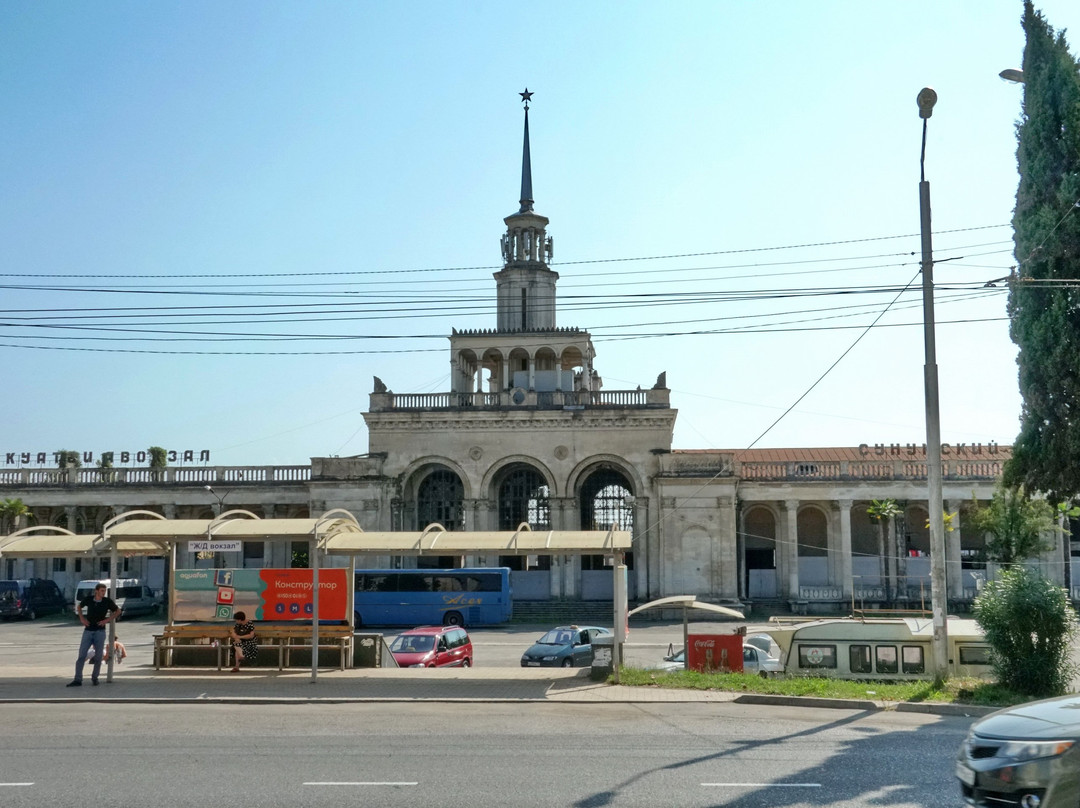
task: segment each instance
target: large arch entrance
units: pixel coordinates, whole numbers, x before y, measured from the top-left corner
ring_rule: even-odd
[[[633,532],[633,492],[630,481],[619,469],[604,465],[587,474],[582,482],[578,496],[580,507],[580,526],[582,530],[607,530],[611,528]],[[610,567],[606,563],[611,556],[599,555],[582,555],[581,560],[580,595],[583,600],[601,600],[613,597],[613,581]],[[634,568],[633,552],[627,552],[625,558],[628,574],[629,597],[636,597],[635,577],[631,572]]]

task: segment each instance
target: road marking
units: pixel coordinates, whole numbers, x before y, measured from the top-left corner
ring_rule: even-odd
[[[770,787],[787,788],[817,788],[823,785],[819,783],[700,783],[704,787],[721,787],[744,788],[766,788]]]
[[[0,787],[10,786],[11,787],[20,787],[31,786],[35,784],[32,782],[14,782],[6,783],[0,782]]]
[[[308,786],[414,786],[418,785],[418,781],[344,781],[340,782],[330,781],[322,781],[318,782],[304,782],[303,785]]]

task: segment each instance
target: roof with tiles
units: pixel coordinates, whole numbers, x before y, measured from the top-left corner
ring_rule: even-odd
[[[923,444],[865,444],[858,447],[767,448],[736,450],[728,449],[706,450],[673,450],[673,454],[731,454],[737,462],[794,462],[861,461],[881,459],[925,458]],[[944,444],[942,454],[943,458],[961,458],[997,460],[1005,460],[1012,456],[1012,446],[990,443]]]

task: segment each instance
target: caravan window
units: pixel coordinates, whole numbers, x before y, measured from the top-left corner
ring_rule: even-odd
[[[849,648],[849,662],[851,673],[872,673],[872,667],[870,645],[851,645]]]
[[[893,674],[898,672],[898,662],[897,647],[889,645],[875,646],[876,664],[877,672],[882,673]]]
[[[958,647],[960,664],[963,665],[991,665],[989,646],[969,645],[962,645]]]
[[[800,644],[798,649],[799,655],[799,667],[810,669],[835,669],[837,666],[836,645],[804,645]]]
[[[921,674],[925,672],[924,654],[922,646],[902,646],[901,652],[902,656],[902,669],[904,674]]]

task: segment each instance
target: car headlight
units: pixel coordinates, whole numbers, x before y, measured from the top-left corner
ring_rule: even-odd
[[[408,667],[413,668],[423,668],[426,666],[422,663],[416,663],[408,666]]]
[[[1003,743],[998,752],[998,757],[1004,757],[1019,761],[1024,761],[1042,758],[1056,757],[1062,755],[1074,745],[1075,741],[1056,740],[1058,741],[1011,741]]]
[[[543,661],[554,661],[558,659],[559,658],[555,655],[550,655],[542,657]]]

